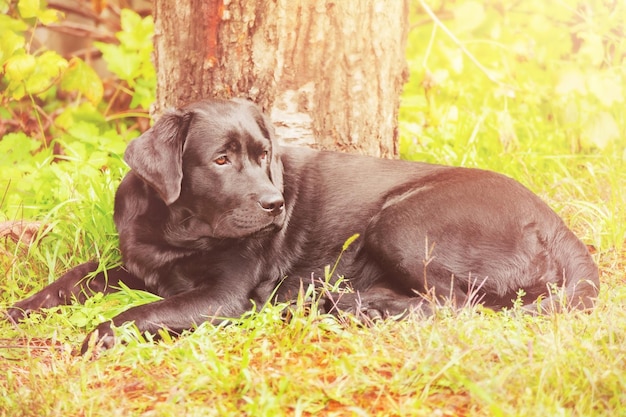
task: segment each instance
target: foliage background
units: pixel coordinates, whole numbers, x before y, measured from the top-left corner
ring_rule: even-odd
[[[147,295],[128,291],[55,310],[60,314],[35,314],[20,327],[0,322],[0,375],[0,415],[313,415],[623,415],[626,396],[625,364],[626,340],[625,240],[626,236],[626,130],[623,87],[626,76],[626,6],[619,0],[493,0],[419,1],[413,3],[407,57],[412,74],[403,94],[400,122],[402,158],[492,169],[514,177],[545,198],[587,244],[600,266],[603,285],[598,309],[588,315],[569,314],[539,318],[472,310],[457,314],[445,311],[426,322],[383,323],[368,329],[297,311],[290,324],[283,324],[278,310],[269,309],[227,328],[203,326],[193,335],[152,345],[126,331],[129,342],[94,360],[74,357],[70,352],[88,330],[126,305],[150,300]],[[101,79],[86,57],[63,56],[40,43],[40,28],[64,25],[63,15],[40,0],[0,1],[0,220],[4,239],[0,248],[0,294],[3,308],[40,288],[70,266],[98,256],[107,267],[120,262],[112,212],[114,191],[127,168],[121,160],[126,143],[148,127],[147,111],[154,98],[154,70],[150,63],[152,18],[132,11],[111,9],[116,30],[111,42],[95,43],[111,74]],[[19,224],[22,220],[42,225],[39,233]]]
[[[565,1],[547,2],[530,0],[521,2],[496,1],[486,2],[467,1],[443,4],[441,25],[433,24],[430,16],[417,18],[410,35],[408,55],[412,74],[405,90],[400,122],[403,134],[401,153],[405,157],[450,164],[486,167],[509,174],[539,193],[551,203],[587,241],[597,247],[623,247],[626,230],[623,218],[623,181],[626,141],[623,85],[626,78],[626,43],[624,39],[626,5],[622,2],[586,1]],[[425,5],[420,5],[436,11],[438,4]],[[444,25],[452,34],[446,35]]]

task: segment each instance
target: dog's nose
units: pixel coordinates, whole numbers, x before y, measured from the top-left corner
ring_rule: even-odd
[[[280,215],[284,209],[284,199],[279,195],[273,195],[261,196],[259,203],[262,209],[274,216]]]

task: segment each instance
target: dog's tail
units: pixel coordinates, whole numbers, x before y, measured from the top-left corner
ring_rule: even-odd
[[[561,284],[556,288],[548,288],[549,295],[530,306],[525,307],[530,310],[534,309],[534,313],[541,313],[556,312],[568,310],[589,310],[593,308],[599,292],[600,285],[598,268],[591,255],[586,245],[581,242],[568,228],[565,227],[556,232],[553,242],[548,246],[554,251],[551,255],[561,263],[560,277],[557,281]]]

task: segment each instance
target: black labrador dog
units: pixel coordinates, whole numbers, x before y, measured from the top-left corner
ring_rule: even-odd
[[[236,100],[204,100],[164,115],[152,128],[130,143],[124,157],[131,168],[116,193],[114,218],[119,234],[124,266],[84,278],[98,269],[95,261],[76,267],[39,292],[9,308],[8,316],[16,322],[33,310],[82,300],[95,291],[112,291],[118,282],[158,294],[163,300],[130,309],[96,328],[97,341],[107,348],[115,342],[111,326],[133,321],[140,331],[154,333],[162,328],[175,333],[212,319],[238,316],[267,302],[293,300],[303,284],[323,275],[323,266],[334,264],[348,238],[360,234],[342,255],[335,270],[354,291],[327,295],[321,304],[328,311],[346,311],[371,317],[401,316],[412,310],[429,314],[433,300],[451,300],[459,306],[474,302],[497,310],[520,300],[528,311],[538,313],[558,310],[592,308],[599,286],[598,270],[586,247],[545,203],[515,180],[488,171],[277,146],[270,121],[251,102]]]

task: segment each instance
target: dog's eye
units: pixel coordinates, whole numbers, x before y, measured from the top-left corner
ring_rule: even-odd
[[[221,166],[226,164],[229,163],[229,160],[227,156],[225,155],[223,155],[219,157],[214,161],[216,164]]]
[[[266,150],[261,154],[260,159],[262,161],[266,160],[269,154],[269,151]]]

